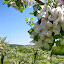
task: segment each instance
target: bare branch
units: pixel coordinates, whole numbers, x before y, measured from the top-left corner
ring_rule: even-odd
[[[45,4],[41,1],[37,0],[34,0],[40,4],[40,5],[44,5]]]

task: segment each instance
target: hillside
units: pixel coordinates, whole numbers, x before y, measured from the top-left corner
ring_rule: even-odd
[[[18,47],[18,48],[23,47],[23,45],[13,44],[9,44],[11,48]]]

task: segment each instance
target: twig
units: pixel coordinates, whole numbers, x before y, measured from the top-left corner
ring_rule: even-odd
[[[40,4],[40,5],[44,5],[45,4],[41,1],[37,0],[34,0]]]

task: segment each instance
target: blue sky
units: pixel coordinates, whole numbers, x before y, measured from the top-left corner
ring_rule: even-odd
[[[6,4],[4,5],[2,4],[3,0],[0,0],[0,37],[2,37],[2,38],[6,36],[8,38],[5,40],[11,44],[15,44],[26,45],[31,44],[29,42],[31,41],[30,36],[27,31],[30,29],[30,25],[29,27],[24,20],[26,19],[24,18],[35,18],[33,19],[35,23],[36,22],[38,21],[37,18],[32,15],[29,15],[29,13],[33,11],[33,8],[29,8],[29,7],[24,10],[23,13],[21,13],[13,8],[14,7],[10,7],[8,8]]]

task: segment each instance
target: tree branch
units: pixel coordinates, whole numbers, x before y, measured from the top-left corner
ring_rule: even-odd
[[[40,4],[40,5],[44,5],[45,4],[41,1],[37,0],[34,0]]]

